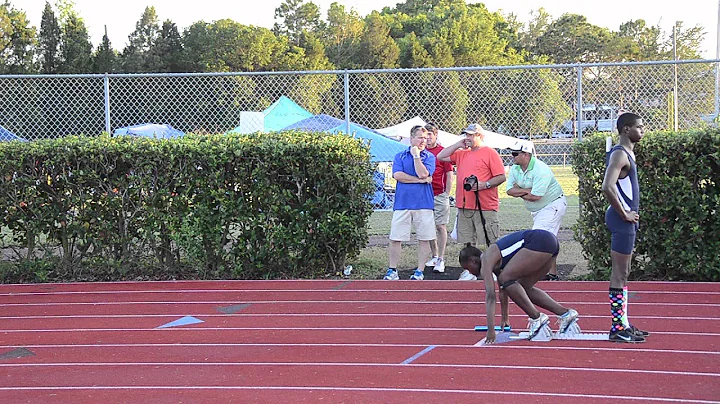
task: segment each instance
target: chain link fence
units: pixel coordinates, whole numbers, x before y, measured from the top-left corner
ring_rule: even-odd
[[[469,123],[478,123],[487,129],[510,136],[534,140],[538,157],[552,166],[572,165],[569,155],[572,142],[591,132],[612,132],[620,109],[630,110],[642,116],[647,131],[684,130],[715,125],[718,117],[718,60],[496,67],[309,72],[65,75],[22,75],[0,76],[0,126],[4,137],[16,136],[28,140],[83,134],[92,136],[130,126],[149,123],[169,125],[183,132],[201,134],[296,128],[332,132],[362,132],[366,137],[381,136],[377,131],[417,118],[436,123],[443,131],[456,134]],[[376,161],[392,161],[391,148],[377,146],[372,152]],[[506,152],[500,151],[507,165],[512,162]]]

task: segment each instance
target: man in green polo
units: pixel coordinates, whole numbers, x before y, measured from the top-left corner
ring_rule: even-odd
[[[547,164],[533,156],[534,148],[531,142],[519,140],[509,148],[513,156],[514,164],[509,170],[507,177],[507,194],[512,197],[521,198],[533,217],[533,229],[542,229],[550,232],[557,236],[563,218],[567,209],[567,203],[561,187],[550,168]],[[545,280],[558,280],[557,269],[553,264],[546,276]]]

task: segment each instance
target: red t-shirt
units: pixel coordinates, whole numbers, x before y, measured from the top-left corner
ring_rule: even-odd
[[[435,148],[426,148],[427,151],[433,154],[436,158],[436,168],[433,174],[432,181],[433,195],[436,196],[440,194],[445,192],[446,186],[446,174],[453,171],[453,167],[452,163],[448,162],[444,162],[437,159],[438,154],[444,149],[440,144],[436,144]]]
[[[457,166],[456,194],[455,198],[457,207],[467,209],[477,209],[474,191],[465,191],[463,187],[464,179],[472,174],[478,178],[479,200],[483,210],[499,211],[499,198],[498,187],[494,187],[489,189],[485,189],[485,182],[498,175],[505,174],[504,166],[500,157],[496,150],[486,146],[475,150],[469,149],[458,149],[451,156],[451,161]]]

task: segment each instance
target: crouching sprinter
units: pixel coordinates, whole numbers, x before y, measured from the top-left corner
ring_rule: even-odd
[[[549,324],[549,317],[544,313],[539,312],[536,305],[557,315],[560,333],[564,333],[578,318],[578,311],[561,306],[545,292],[534,285],[547,274],[550,267],[554,265],[559,251],[558,239],[548,231],[538,229],[520,231],[504,236],[489,246],[483,254],[477,247],[467,246],[460,251],[459,260],[462,267],[485,281],[487,327],[486,344],[494,343],[496,337],[494,320],[495,316],[496,300],[494,274],[498,282],[501,304],[501,328],[509,325],[508,296],[530,317],[528,325],[529,339],[534,338],[543,327]]]

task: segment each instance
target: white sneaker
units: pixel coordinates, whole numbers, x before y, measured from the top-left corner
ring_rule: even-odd
[[[383,279],[386,280],[399,280],[399,276],[397,270],[388,269]]]
[[[445,264],[444,259],[440,258],[438,258],[437,263],[434,265],[433,272],[440,273],[444,273],[445,271]]]
[[[559,326],[558,332],[562,334],[567,332],[571,325],[573,325],[577,320],[578,316],[578,312],[573,309],[569,309],[568,312],[561,316],[557,316],[557,322]]]
[[[426,262],[425,266],[427,267],[429,266],[433,266],[433,267],[437,265],[439,258],[438,256],[433,256],[432,259],[427,262]]]
[[[458,280],[463,281],[476,281],[477,279],[477,277],[469,272],[468,270],[464,270],[461,274]]]
[[[529,319],[528,326],[528,340],[532,340],[541,330],[544,326],[549,326],[549,318],[546,314],[541,312],[539,317],[536,319]]]
[[[410,280],[424,280],[424,273],[418,269],[417,268],[412,276],[411,274]]]

